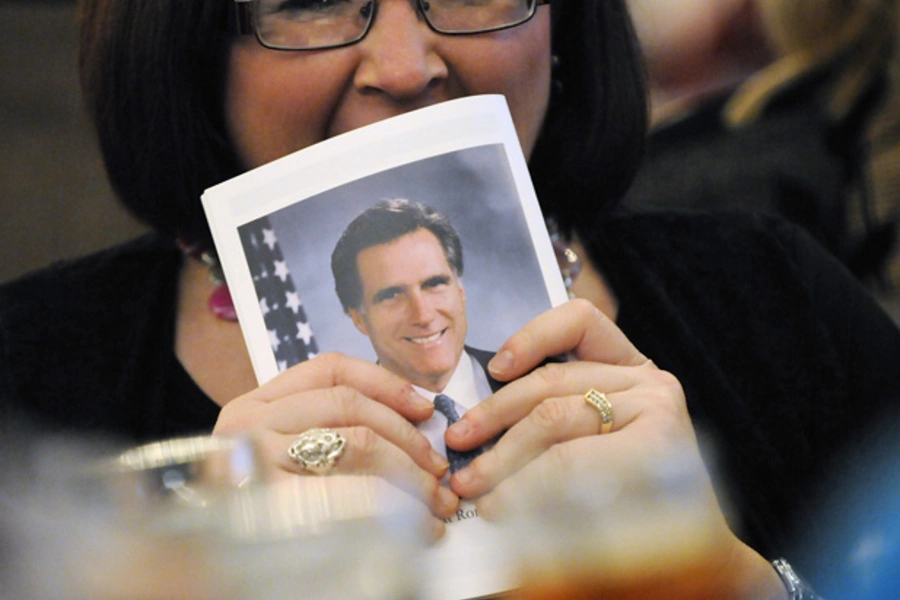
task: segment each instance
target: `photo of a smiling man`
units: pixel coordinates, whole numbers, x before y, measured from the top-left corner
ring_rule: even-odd
[[[419,427],[436,448],[444,449],[443,431],[470,408],[499,388],[500,384],[488,375],[486,365],[494,353],[465,346],[467,330],[466,295],[462,280],[463,254],[459,236],[445,216],[426,205],[403,199],[381,201],[357,216],[345,229],[332,253],[331,264],[337,294],[344,310],[360,333],[368,337],[380,365],[411,382],[422,395],[435,401],[435,415]],[[447,449],[452,472],[467,464],[480,450],[462,453]]]

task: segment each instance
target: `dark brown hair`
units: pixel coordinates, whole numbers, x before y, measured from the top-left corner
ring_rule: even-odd
[[[109,177],[120,199],[134,214],[162,233],[207,243],[211,242],[199,199],[204,189],[238,174],[242,169],[226,132],[223,110],[228,55],[231,35],[228,25],[233,0],[83,0],[80,15],[80,73],[88,109],[93,118]],[[642,69],[638,57],[637,45],[624,0],[556,0],[552,6],[554,66],[554,84],[550,108],[529,165],[541,203],[567,231],[586,214],[609,210],[628,188],[642,153],[647,118]]]
[[[351,309],[360,310],[363,300],[362,281],[357,262],[358,254],[367,248],[388,243],[423,228],[434,234],[442,248],[445,258],[457,277],[462,277],[464,268],[462,245],[458,234],[447,217],[429,206],[404,199],[392,199],[378,202],[355,217],[344,230],[331,255],[331,266],[336,292],[345,312]]]

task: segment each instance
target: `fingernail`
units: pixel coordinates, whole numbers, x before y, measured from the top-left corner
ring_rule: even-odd
[[[410,401],[413,406],[418,409],[426,409],[432,407],[433,403],[419,394],[411,387],[408,390]]]
[[[442,456],[436,451],[432,450],[430,457],[433,463],[439,470],[444,471],[449,468],[449,462]]]
[[[448,428],[448,432],[449,432],[456,436],[461,436],[465,437],[469,433],[470,429],[469,425],[464,417]]]
[[[488,365],[488,368],[491,373],[495,375],[504,375],[513,367],[514,357],[512,353],[507,350],[503,350],[495,355]]]
[[[456,479],[457,483],[464,485],[468,485],[473,479],[470,469],[466,468],[462,470],[455,473],[454,476]]]
[[[445,508],[454,509],[458,503],[458,497],[448,488],[443,486],[439,486],[439,501]]]

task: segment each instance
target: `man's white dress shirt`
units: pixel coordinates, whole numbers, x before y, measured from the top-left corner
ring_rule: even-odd
[[[474,358],[464,351],[456,368],[450,380],[443,390],[439,392],[434,392],[415,386],[417,392],[433,402],[438,393],[442,393],[453,398],[457,412],[461,417],[468,409],[473,407],[485,398],[491,395],[492,391],[486,374],[480,363]],[[436,409],[431,418],[419,424],[418,428],[427,438],[438,453],[446,458],[446,448],[444,440],[444,436],[447,426],[447,418]]]

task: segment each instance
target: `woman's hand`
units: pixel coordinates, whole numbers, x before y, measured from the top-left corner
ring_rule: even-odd
[[[266,462],[287,473],[307,474],[303,467],[288,456],[288,449],[300,434],[312,428],[330,428],[339,432],[346,440],[345,450],[334,466],[335,473],[378,475],[421,500],[437,518],[439,533],[444,529],[439,519],[448,517],[456,511],[459,498],[439,482],[448,469],[448,462],[432,449],[427,439],[418,431],[413,423],[429,418],[433,412],[432,403],[418,395],[409,383],[374,364],[337,353],[328,353],[290,368],[263,386],[226,404],[221,412],[213,434],[251,434],[256,439]]]
[[[743,543],[730,531],[717,501],[703,463],[681,385],[673,375],[657,368],[652,361],[639,352],[613,322],[586,300],[573,300],[536,318],[506,342],[488,366],[493,377],[510,383],[469,411],[446,434],[447,445],[462,450],[474,448],[504,433],[493,447],[450,478],[451,488],[462,498],[477,498],[478,513],[487,518],[496,518],[515,505],[527,491],[596,475],[634,472],[636,468],[665,463],[674,454],[687,457],[704,477],[703,500],[716,527],[721,568],[728,573],[737,597],[779,598],[785,591],[769,563]],[[614,415],[612,431],[601,434],[601,412],[585,401],[585,393],[592,388],[604,393],[612,406]],[[569,362],[547,364],[534,369],[549,357],[566,353],[573,359]]]
[[[526,469],[530,476],[558,477],[563,472],[574,477],[594,469],[618,469],[640,457],[663,456],[673,447],[694,443],[694,434],[679,381],[643,356],[614,324],[589,302],[577,299],[539,316],[507,341],[489,365],[492,377],[512,382],[468,412],[448,431],[446,439],[449,446],[464,449],[477,446],[506,431],[494,447],[451,478],[451,488],[464,497],[480,497],[479,506],[487,517],[501,509],[504,502],[514,501],[517,474]],[[584,393],[593,388],[604,393],[614,409],[613,432],[601,436],[601,412],[584,401]],[[552,363],[533,369],[548,357],[568,353],[572,359],[569,363]]]

